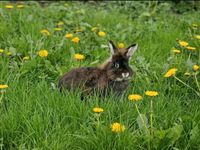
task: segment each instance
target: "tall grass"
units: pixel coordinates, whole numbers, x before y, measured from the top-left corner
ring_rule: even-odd
[[[122,6],[113,2],[90,2],[86,3],[82,2],[67,2],[68,5],[64,5],[65,2],[58,2],[42,7],[35,2],[27,2],[23,9],[14,8],[9,10],[4,7],[9,2],[0,2],[0,48],[5,50],[0,55],[0,84],[8,84],[9,87],[1,93],[3,96],[0,105],[0,149],[62,149],[174,149],[200,149],[199,133],[200,131],[199,120],[200,116],[199,97],[195,93],[173,78],[166,79],[162,77],[170,67],[176,67],[179,69],[177,76],[192,86],[197,89],[194,80],[183,75],[186,70],[192,66],[185,60],[190,60],[189,62],[200,64],[199,53],[191,53],[183,50],[180,55],[175,55],[171,53],[172,47],[177,47],[177,39],[189,41],[199,50],[199,42],[193,39],[194,35],[199,34],[199,28],[193,31],[192,26],[193,23],[200,25],[199,18],[200,20],[199,11],[189,11],[180,15],[172,11],[170,3],[164,3],[148,10],[145,9],[146,3],[138,2],[132,2],[131,6],[135,5],[135,10],[128,5]],[[86,101],[80,101],[80,92],[74,92],[60,93],[56,88],[59,77],[67,71],[75,67],[84,66],[95,66],[101,63],[110,55],[107,47],[108,39],[112,39],[116,43],[123,42],[127,46],[135,42],[139,44],[139,48],[131,60],[130,64],[136,72],[136,76],[133,78],[129,88],[124,95],[118,98],[111,96],[107,96],[104,100],[96,96],[88,97]],[[150,110],[150,99],[143,94],[147,90],[154,90],[158,91],[159,95],[153,99],[153,124],[155,131],[153,136],[146,135],[139,126],[138,121],[138,114],[135,108],[135,103],[128,100],[128,95],[134,93],[139,94],[143,96],[143,100],[138,103],[138,108],[143,115],[149,120]],[[111,130],[111,123],[118,122],[126,126],[126,130],[122,133],[113,133]],[[100,126],[96,128],[93,107],[102,107],[104,110],[100,117]],[[71,32],[80,38],[80,43],[75,44],[68,39],[64,38],[64,34]],[[38,53],[39,49],[44,49],[48,50],[49,54],[47,58],[39,58]],[[98,29],[106,33],[106,37],[99,37],[98,34],[91,31],[91,27],[98,27]],[[82,61],[73,60],[74,53],[81,53],[85,55],[86,59]],[[63,30],[59,32],[54,31],[57,22],[64,21]],[[43,36],[39,31],[43,29],[49,29],[51,36]],[[25,61],[21,59],[25,56],[30,56],[30,60]],[[80,28],[84,31],[75,33],[76,28]],[[7,56],[5,52],[11,52],[12,56]],[[156,12],[151,14],[153,8]],[[191,55],[190,59],[187,58]]]

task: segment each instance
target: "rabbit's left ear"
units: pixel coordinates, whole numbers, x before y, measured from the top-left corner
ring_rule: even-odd
[[[117,52],[117,48],[114,43],[110,40],[109,43],[109,47],[112,55]]]
[[[127,48],[127,51],[126,56],[130,58],[134,53],[137,49],[138,48],[138,44],[134,44],[130,46]]]

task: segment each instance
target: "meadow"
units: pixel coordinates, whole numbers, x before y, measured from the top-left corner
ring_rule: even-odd
[[[0,150],[26,149],[37,150],[55,150],[74,149],[78,150],[103,149],[127,150],[166,149],[181,150],[194,149],[200,149],[200,77],[199,73],[200,57],[200,11],[186,4],[181,3],[176,5],[171,2],[127,2],[57,2],[41,5],[33,1],[22,3],[10,3],[5,1],[0,3]],[[57,88],[58,79],[66,72],[73,68],[83,66],[96,66],[104,62],[110,55],[107,42],[111,39],[120,47],[125,47],[138,42],[138,48],[131,60],[130,64],[136,73],[128,89],[121,97],[109,96],[102,100],[96,95],[88,97],[86,101],[80,101],[80,91],[61,93]]]

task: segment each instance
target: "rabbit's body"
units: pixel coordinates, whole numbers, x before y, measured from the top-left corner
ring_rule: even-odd
[[[106,75],[105,70],[102,70],[98,68],[88,67],[80,67],[82,68],[77,68],[72,70],[64,75],[59,82],[59,87],[65,88],[68,89],[74,89],[79,88],[83,91],[90,91],[96,89],[103,91],[107,86],[108,82],[107,84],[108,79]]]
[[[59,87],[62,89],[68,89],[68,90],[80,88],[83,93],[85,93],[89,94],[93,91],[97,91],[103,94],[108,91],[111,90],[115,93],[119,94],[123,93],[124,90],[126,90],[129,84],[130,80],[133,76],[133,72],[128,63],[130,58],[130,57],[136,49],[137,45],[132,46],[127,49],[117,49],[111,41],[110,43],[110,47],[112,54],[112,56],[106,63],[99,67],[83,67],[74,69],[65,74],[60,80],[59,83]]]
[[[106,73],[106,70],[103,70],[99,68],[85,67],[87,68],[80,68],[74,69],[69,72],[63,76],[63,77],[59,82],[59,87],[60,87],[71,90],[74,89],[80,88],[83,92],[88,93],[89,93],[93,90],[100,91],[98,92],[105,93],[109,88],[109,90],[113,90],[115,93],[120,94],[127,88],[129,84],[129,80],[119,81],[114,81],[110,79],[109,78]]]

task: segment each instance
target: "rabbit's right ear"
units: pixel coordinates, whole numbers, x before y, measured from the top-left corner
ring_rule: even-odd
[[[138,44],[133,44],[127,48],[128,52],[127,50],[126,56],[130,58],[134,53],[137,49],[138,48]]]
[[[111,40],[109,42],[109,47],[112,55],[117,52],[117,48]]]

